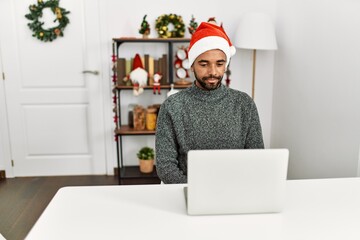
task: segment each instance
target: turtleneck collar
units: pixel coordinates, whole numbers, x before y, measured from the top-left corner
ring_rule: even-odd
[[[208,101],[215,101],[220,99],[224,97],[226,94],[227,87],[221,83],[221,84],[217,89],[211,90],[205,90],[197,86],[196,87],[195,81],[194,81],[189,89],[189,90],[193,95],[195,97],[201,100]]]

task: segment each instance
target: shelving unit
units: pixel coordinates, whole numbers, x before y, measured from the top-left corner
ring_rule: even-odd
[[[117,80],[116,75],[117,70],[113,69],[114,96],[115,114],[114,121],[116,125],[115,130],[114,130],[117,149],[117,163],[119,184],[122,184],[122,180],[137,179],[144,179],[150,181],[156,182],[158,179],[155,166],[154,172],[147,174],[141,173],[138,168],[138,166],[125,166],[123,162],[123,137],[130,136],[154,135],[156,131],[142,130],[135,130],[127,125],[123,125],[121,119],[121,92],[132,90],[133,86],[116,85]],[[148,43],[160,43],[167,44],[167,48],[168,64],[167,68],[168,72],[168,85],[161,85],[161,89],[167,91],[171,89],[171,84],[174,83],[174,71],[172,63],[174,60],[174,44],[181,43],[188,43],[191,39],[179,38],[170,38],[166,39],[158,38],[151,38],[147,39],[139,38],[113,38],[113,54],[112,59],[114,63],[118,58],[118,50],[121,45],[125,43],[137,43],[141,44]],[[188,87],[190,85],[176,85],[175,89],[183,89]],[[154,86],[145,86],[144,91],[152,90]]]

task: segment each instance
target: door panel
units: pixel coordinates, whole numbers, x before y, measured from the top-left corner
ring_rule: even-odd
[[[38,155],[82,154],[89,154],[89,139],[87,131],[88,127],[86,120],[88,113],[87,105],[80,105],[71,104],[67,105],[28,105],[24,106],[24,118],[23,120],[26,124],[25,129],[27,129],[26,136],[27,150],[27,154],[31,156]],[[70,117],[63,117],[65,116],[72,116]]]
[[[14,161],[14,176],[70,175],[85,174],[106,174],[106,168],[104,126],[102,118],[102,104],[101,75],[82,74],[83,70],[100,70],[100,49],[99,28],[93,27],[98,24],[97,0],[60,0],[60,6],[71,12],[67,15],[71,21],[64,30],[64,37],[59,37],[52,42],[43,42],[31,36],[32,32],[27,25],[29,21],[24,16],[29,12],[28,8],[30,4],[36,4],[37,0],[1,0],[7,2],[9,19],[15,19],[7,24],[6,34],[2,35],[2,41],[6,46],[3,53],[4,70],[6,74],[6,95],[10,133],[12,157]],[[46,23],[53,20],[55,16],[48,13],[43,15]]]

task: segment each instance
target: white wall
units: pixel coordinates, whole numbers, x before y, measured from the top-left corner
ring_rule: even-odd
[[[155,20],[159,15],[174,13],[182,16],[186,25],[188,25],[193,14],[198,22],[205,21],[210,17],[216,17],[218,22],[222,22],[230,38],[233,38],[237,24],[243,12],[255,10],[267,13],[275,19],[276,0],[255,0],[251,1],[243,0],[238,1],[226,0],[220,2],[216,1],[192,1],[188,0],[180,1],[162,1],[158,0],[148,1],[135,1],[99,0],[100,28],[102,43],[102,67],[101,71],[103,75],[105,111],[104,117],[106,128],[107,154],[115,161],[108,164],[116,166],[115,144],[113,140],[113,132],[114,128],[112,107],[111,64],[111,43],[113,38],[128,36],[141,37],[138,31],[143,17],[146,13],[152,29],[150,37],[158,37],[155,28]],[[274,62],[273,53],[259,53],[257,59],[257,103],[264,132],[265,144],[270,146],[271,114],[272,84],[273,66]],[[231,64],[231,87],[250,93],[251,89],[251,68],[252,60],[250,50],[238,50]],[[0,86],[1,93],[0,138],[1,147],[0,156],[0,169],[10,169],[11,156],[10,149],[10,137],[8,133],[5,106],[5,88],[3,82]],[[124,154],[127,158],[126,164],[137,164],[135,153],[139,145],[154,145],[154,136],[149,137],[128,137],[124,144],[125,149]],[[6,10],[10,1],[0,1],[2,7],[0,8],[1,28],[9,28],[9,22],[17,18],[22,21],[25,16],[8,16],[10,12]],[[154,99],[151,95],[140,101],[148,103]],[[127,112],[127,105],[125,101],[121,110]],[[159,96],[155,103],[163,101]],[[187,31],[185,37],[191,37]],[[132,97],[128,97],[128,102],[132,101]],[[0,43],[1,41],[1,34],[5,31],[0,31]]]
[[[279,0],[276,25],[279,49],[276,53],[276,65],[275,70],[272,130],[271,147],[286,147],[290,149],[289,178],[310,178],[347,177],[356,176],[360,138],[360,20],[359,16],[360,8],[360,2],[351,0],[338,1],[334,0],[295,0],[291,1]]]
[[[360,136],[360,43],[360,21],[358,15],[360,11],[360,2],[352,0],[337,1],[333,0],[295,0],[291,1],[281,0],[256,0],[192,1],[188,0],[180,1],[137,1],[99,0],[100,22],[102,45],[102,70],[104,78],[105,117],[108,145],[107,152],[113,156],[115,166],[116,162],[113,129],[111,93],[111,39],[115,37],[130,36],[140,37],[138,30],[143,16],[147,14],[152,27],[151,37],[156,37],[154,22],[159,15],[173,13],[181,15],[187,25],[193,13],[197,21],[205,21],[210,17],[214,17],[223,24],[232,40],[237,24],[243,12],[254,10],[270,14],[275,21],[279,48],[276,52],[266,51],[257,51],[256,98],[263,128],[266,147],[289,147],[290,153],[289,178],[311,178],[355,176],[358,169]],[[251,93],[251,76],[252,56],[251,50],[238,50],[231,63],[232,79],[231,87]],[[0,82],[0,170],[10,163],[10,157],[4,105],[4,85]],[[126,142],[129,150],[124,152],[129,164],[136,163],[135,153],[137,144],[153,144],[153,137],[145,137],[135,138],[131,137]],[[1,21],[0,26],[5,28],[7,18],[2,18],[5,14],[0,14]],[[152,95],[141,101],[152,100]],[[160,97],[154,101],[161,101]],[[127,110],[124,104],[123,111]],[[273,66],[275,58],[275,71]],[[15,16],[21,18],[25,16]]]
[[[217,1],[204,1],[206,0],[194,1],[187,0],[181,1],[162,1],[158,0],[150,1],[126,1],[109,0],[107,1],[99,1],[102,32],[103,49],[107,49],[103,59],[104,63],[104,70],[108,75],[108,79],[110,79],[111,73],[111,64],[110,60],[111,50],[111,39],[119,37],[142,37],[138,32],[143,16],[147,13],[147,19],[151,26],[151,32],[150,37],[158,37],[155,28],[155,20],[159,15],[173,13],[182,16],[185,24],[188,25],[193,14],[197,22],[206,21],[210,17],[215,17],[218,22],[222,22],[225,29],[232,40],[234,38],[236,28],[242,13],[249,11],[258,11],[266,13],[275,19],[276,11],[276,0],[267,1],[265,0],[259,0],[249,1],[245,0],[235,1],[231,0]],[[263,133],[266,146],[270,147],[272,101],[273,69],[274,63],[274,52],[263,52],[259,51],[257,55],[256,101],[260,116],[263,129]],[[237,49],[237,54],[233,57],[230,68],[232,73],[231,76],[231,87],[251,94],[252,54],[252,50],[241,50]],[[125,163],[130,165],[137,164],[137,159],[135,154],[140,145],[147,145],[154,146],[154,137],[140,136],[142,137],[125,137],[124,145],[124,159]],[[158,97],[154,98],[152,94],[146,94],[149,96],[141,96],[141,102],[148,103],[154,101],[155,103],[163,101],[163,97]],[[123,118],[127,113],[127,105],[133,101],[129,93],[126,101],[122,103]],[[112,133],[114,126],[111,118],[108,118],[108,132]],[[107,107],[112,106],[111,99],[107,98]],[[111,86],[107,85],[108,94],[111,94]],[[190,37],[190,34],[186,31],[186,37]],[[146,48],[138,51],[147,51]],[[108,112],[110,117],[111,112],[110,109]],[[114,159],[115,165],[115,153],[113,153]]]

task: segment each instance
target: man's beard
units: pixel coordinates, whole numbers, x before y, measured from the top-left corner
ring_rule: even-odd
[[[221,84],[221,79],[222,81],[223,76],[217,76],[211,75],[201,78],[201,79],[197,77],[197,75],[194,71],[194,75],[196,80],[204,89],[209,90],[214,90],[218,88]],[[217,82],[213,84],[208,83],[207,84],[205,80],[210,79],[208,78],[213,78],[218,80]]]

